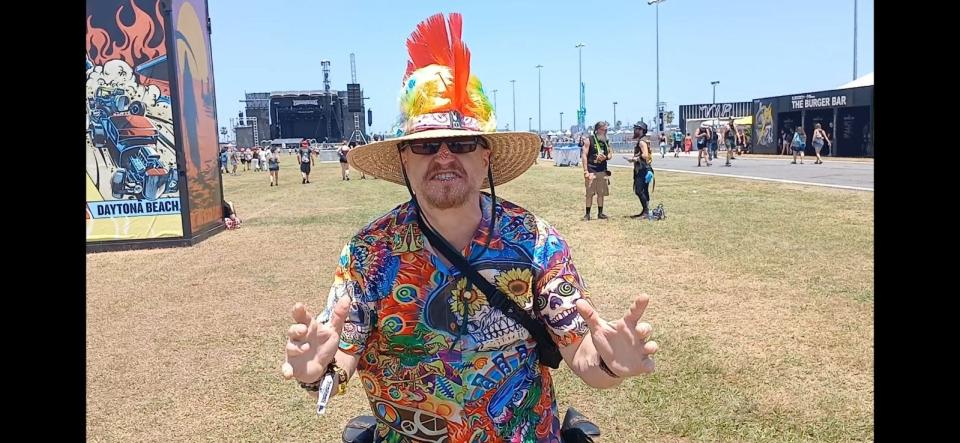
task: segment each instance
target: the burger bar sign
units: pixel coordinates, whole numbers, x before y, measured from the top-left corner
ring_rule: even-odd
[[[814,108],[847,106],[847,95],[838,95],[819,97],[809,94],[804,95],[791,96],[791,107],[793,110]]]

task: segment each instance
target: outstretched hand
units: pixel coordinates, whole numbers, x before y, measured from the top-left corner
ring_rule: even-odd
[[[281,368],[282,374],[286,379],[295,378],[299,381],[306,383],[311,383],[320,379],[326,371],[327,366],[332,362],[339,347],[340,337],[350,305],[350,297],[342,297],[335,305],[329,322],[325,324],[319,323],[307,309],[304,303],[297,302],[292,311],[292,316],[296,323],[290,326],[286,346],[286,358]]]
[[[581,316],[586,320],[594,346],[606,365],[619,377],[628,377],[654,372],[655,364],[652,355],[657,352],[658,346],[656,342],[649,339],[654,328],[647,322],[639,322],[649,302],[649,297],[645,294],[641,294],[635,300],[631,307],[622,318],[609,322],[601,318],[591,304],[583,299],[577,301],[576,306]]]

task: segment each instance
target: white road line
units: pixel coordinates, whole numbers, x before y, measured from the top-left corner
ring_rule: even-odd
[[[839,185],[811,182],[807,182],[791,180],[752,176],[716,173],[660,168],[655,168],[656,171],[661,171],[693,174],[736,178],[783,183],[816,186],[853,190],[874,192],[873,188]],[[632,169],[632,165],[609,165],[609,166]]]

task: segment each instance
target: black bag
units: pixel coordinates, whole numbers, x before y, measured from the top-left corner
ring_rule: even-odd
[[[597,425],[592,422],[571,406],[567,408],[561,429],[561,443],[594,443],[593,437],[599,437],[601,433]]]
[[[374,443],[376,440],[376,418],[372,416],[359,416],[350,420],[343,431],[341,437],[343,443]]]
[[[466,277],[469,283],[484,293],[491,305],[524,327],[536,341],[540,363],[554,369],[559,368],[562,357],[556,344],[552,339],[543,324],[527,315],[524,310],[478,273],[476,269],[454,248],[423,221],[418,207],[416,208],[417,220],[421,230],[432,245]]]
[[[652,210],[650,217],[651,220],[662,220],[666,219],[666,215],[665,210],[661,202],[656,208]]]

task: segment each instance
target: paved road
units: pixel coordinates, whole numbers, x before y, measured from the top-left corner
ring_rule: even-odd
[[[758,158],[740,157],[733,160],[731,167],[724,167],[724,152],[720,153],[720,158],[713,161],[710,167],[697,167],[696,153],[682,154],[678,159],[669,153],[661,159],[657,151],[654,161],[654,168],[659,171],[665,171],[712,175],[734,176],[739,178],[805,184],[868,191],[874,191],[874,166],[872,162],[864,162],[824,159],[824,164],[814,164],[810,157],[806,157],[803,165],[790,163],[793,157],[785,156],[778,158]],[[620,166],[630,166],[624,157],[629,154],[616,154],[613,164]]]

